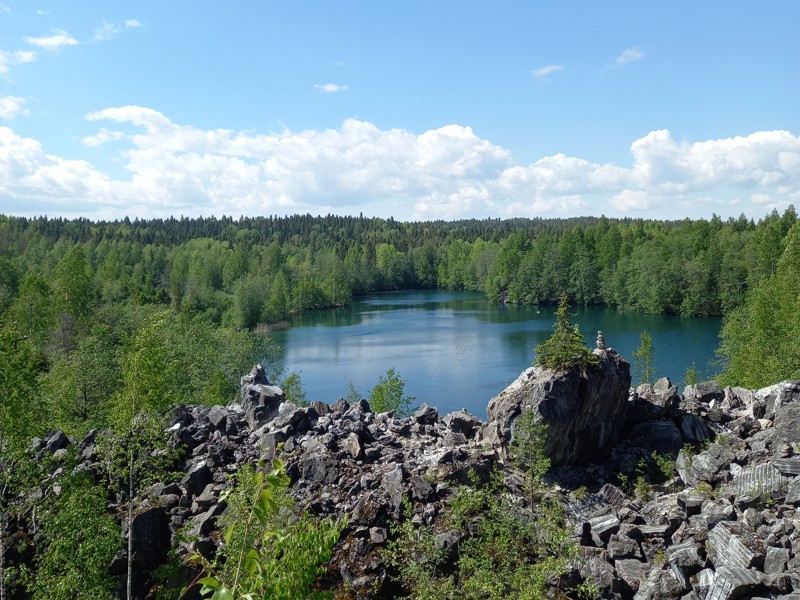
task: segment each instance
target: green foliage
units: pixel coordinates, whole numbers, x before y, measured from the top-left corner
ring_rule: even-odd
[[[345,399],[348,403],[352,404],[360,402],[363,398],[359,391],[356,389],[354,384],[351,379],[348,383],[348,392]]]
[[[389,368],[384,376],[380,376],[378,382],[371,390],[368,399],[370,406],[374,412],[378,413],[390,411],[394,411],[397,416],[405,416],[410,414],[412,405],[416,397],[405,395],[405,382],[393,368]]]
[[[758,388],[786,379],[800,379],[800,223],[795,223],[786,236],[785,249],[778,260],[775,269],[747,293],[744,304],[726,315],[721,333],[722,344],[719,351],[725,363],[725,369],[719,379],[722,384]]]
[[[227,499],[229,507],[221,521],[224,528],[225,544],[215,562],[210,563],[198,555],[191,557],[192,561],[200,563],[204,569],[204,576],[198,580],[202,595],[209,596],[214,600],[252,600],[264,598],[274,598],[285,600],[324,598],[326,594],[311,591],[315,581],[324,571],[344,524],[326,520],[317,520],[308,515],[298,515],[293,502],[286,492],[289,482],[280,459],[274,459],[270,472],[245,466],[238,473],[236,486]]]
[[[515,422],[511,450],[511,455],[515,465],[524,473],[526,490],[529,499],[533,501],[541,493],[543,486],[543,478],[551,467],[551,462],[545,451],[547,432],[547,426],[540,421],[536,420],[532,410],[526,406]]]
[[[300,373],[293,371],[282,381],[280,385],[283,390],[286,400],[300,406],[307,406],[308,404],[305,391],[300,377]]]
[[[499,477],[496,473],[487,486],[460,487],[454,495],[446,517],[448,526],[456,529],[464,538],[459,546],[454,565],[450,565],[440,546],[435,543],[433,532],[426,528],[416,529],[411,523],[411,505],[406,504],[406,520],[392,529],[395,536],[384,555],[397,572],[397,579],[414,598],[449,599],[503,599],[510,598],[545,599],[551,584],[568,571],[571,563],[577,556],[578,547],[571,540],[561,506],[554,498],[544,497],[526,510],[512,502]]]
[[[692,385],[696,385],[699,381],[699,376],[694,361],[686,370],[683,377],[683,381],[686,386]]]
[[[651,335],[646,331],[642,331],[640,335],[640,346],[633,352],[634,364],[634,370],[638,383],[653,383],[654,379],[658,372],[654,367],[654,349]]]
[[[40,527],[36,537],[35,573],[29,585],[33,600],[72,600],[76,598],[90,598],[98,600],[113,600],[115,596],[116,579],[109,574],[108,567],[116,553],[121,549],[123,542],[119,526],[114,518],[106,509],[107,502],[104,489],[93,484],[89,473],[79,472],[59,478],[60,490],[47,498],[39,512]]]
[[[583,337],[577,325],[573,326],[570,322],[569,306],[567,296],[563,294],[559,302],[559,306],[556,312],[556,321],[554,325],[554,332],[548,340],[535,348],[536,363],[553,370],[561,371],[573,368],[587,369],[597,367],[599,363],[598,358],[585,346]]]

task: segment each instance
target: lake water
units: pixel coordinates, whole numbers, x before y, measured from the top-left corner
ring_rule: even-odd
[[[347,395],[349,380],[365,398],[382,374],[393,367],[406,382],[406,393],[416,397],[414,406],[424,402],[439,409],[441,415],[463,407],[485,419],[487,402],[501,391],[532,363],[536,346],[548,338],[553,330],[556,306],[524,307],[503,307],[488,301],[479,293],[435,291],[414,291],[376,295],[355,301],[349,308],[304,313],[291,320],[289,328],[269,335],[285,350],[283,365],[286,371],[298,371],[308,400],[319,400],[329,403]],[[640,344],[640,334],[645,329],[653,337],[656,371],[680,383],[688,367],[694,363],[702,379],[711,377],[715,371],[713,364],[721,318],[687,318],[626,313],[595,307],[574,307],[572,321],[579,325],[589,347],[594,348],[598,329],[604,332],[607,347],[612,347],[632,362],[632,353]]]

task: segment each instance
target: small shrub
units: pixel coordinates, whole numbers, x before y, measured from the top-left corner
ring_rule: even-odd
[[[393,368],[390,368],[385,375],[380,377],[378,382],[371,391],[368,399],[370,406],[374,412],[378,413],[394,411],[397,416],[407,416],[411,411],[412,404],[415,400],[415,397],[405,395],[405,387],[406,383]]]

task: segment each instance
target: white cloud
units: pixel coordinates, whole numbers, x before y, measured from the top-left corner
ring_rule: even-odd
[[[640,60],[644,57],[644,53],[638,48],[632,47],[634,48],[629,48],[623,51],[620,55],[616,57],[615,62],[616,65],[623,65]]]
[[[37,46],[49,51],[59,51],[62,47],[78,45],[79,43],[75,38],[62,29],[53,29],[50,36],[32,37],[25,37],[26,41],[32,45]]]
[[[531,71],[531,75],[535,78],[544,78],[552,74],[560,71],[564,69],[564,65],[556,64],[545,66]]]
[[[322,93],[326,94],[330,94],[348,90],[350,86],[333,83],[327,83],[325,84],[315,84],[313,87]]]
[[[368,122],[348,118],[336,129],[258,133],[220,129],[209,130],[172,122],[168,117],[148,107],[124,106],[105,109],[86,115],[91,122],[115,122],[113,130],[102,126],[81,141],[91,148],[114,142],[127,177],[113,179],[89,163],[47,155],[37,141],[17,136],[9,129],[0,127],[0,212],[77,215],[104,218],[190,214],[266,214],[348,212],[421,219],[497,216],[564,216],[636,213],[657,218],[710,216],[711,212],[761,216],[765,206],[788,204],[800,188],[800,137],[785,131],[763,131],[744,136],[695,142],[674,141],[667,130],[654,131],[630,144],[632,164],[597,163],[562,154],[549,155],[527,165],[516,164],[508,150],[477,136],[471,128],[454,124],[418,133],[400,129],[381,129]],[[33,198],[39,199],[35,209],[24,207]]]
[[[99,146],[111,141],[121,140],[126,137],[124,133],[119,131],[111,131],[105,128],[101,128],[96,134],[84,137],[81,141],[84,145],[91,147]]]
[[[628,190],[626,189],[615,195],[609,201],[609,205],[615,210],[621,212],[648,210],[661,204],[662,199],[651,195],[642,190]]]
[[[5,119],[11,119],[18,115],[23,114],[21,115],[29,114],[28,110],[23,107],[26,101],[24,98],[10,96],[0,96],[0,118]]]
[[[117,36],[123,29],[136,28],[143,26],[139,21],[132,19],[125,21],[122,25],[118,25],[104,22],[102,26],[95,30],[93,41],[97,42],[110,40]]]
[[[0,50],[0,74],[7,74],[12,66],[21,64],[30,63],[36,60],[37,56],[34,51],[29,51],[19,50],[11,52]]]

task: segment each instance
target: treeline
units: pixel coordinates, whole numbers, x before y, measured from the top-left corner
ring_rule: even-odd
[[[79,247],[93,298],[103,305],[123,303],[169,305],[176,314],[219,325],[252,329],[260,322],[274,322],[305,310],[346,305],[355,297],[378,291],[433,288],[481,291],[491,299],[520,304],[555,303],[565,291],[573,305],[601,304],[620,309],[687,316],[724,314],[741,305],[746,291],[773,274],[785,246],[786,234],[797,219],[793,206],[780,215],[775,210],[757,223],[749,219],[662,221],[604,218],[483,220],[413,223],[362,217],[289,217],[168,219],[103,222],[40,218],[30,219],[0,216],[0,311],[5,312],[14,300],[50,284],[68,253]]]

